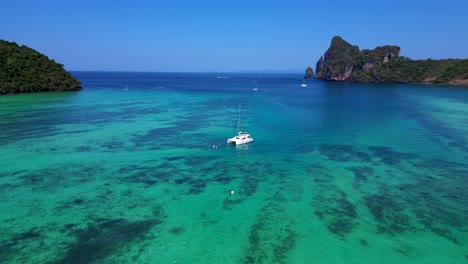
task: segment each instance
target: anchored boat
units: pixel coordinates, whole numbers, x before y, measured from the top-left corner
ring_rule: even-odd
[[[253,141],[254,140],[247,132],[241,131],[240,130],[240,118],[241,108],[241,104],[239,104],[239,109],[237,125],[237,135],[231,138],[227,139],[227,143],[230,144],[234,144],[238,145],[248,143]]]

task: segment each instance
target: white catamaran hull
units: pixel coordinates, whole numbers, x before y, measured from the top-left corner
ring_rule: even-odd
[[[248,143],[253,141],[253,138],[248,134],[244,132],[239,132],[239,135],[232,138],[229,138],[227,141],[228,144],[234,144],[238,145]]]

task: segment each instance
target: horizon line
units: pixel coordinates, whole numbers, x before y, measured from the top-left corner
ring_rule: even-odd
[[[306,71],[294,70],[264,70],[266,71],[260,70],[251,70],[229,71],[148,71],[128,70],[66,70],[69,72],[111,72],[120,73],[124,72],[139,73],[226,73],[230,74],[235,73],[270,73],[289,74],[303,73]]]

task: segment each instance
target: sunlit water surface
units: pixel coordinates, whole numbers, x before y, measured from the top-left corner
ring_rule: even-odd
[[[0,262],[11,263],[390,263],[466,263],[468,256],[468,89],[442,86],[338,83],[309,80],[307,87],[301,87],[302,75],[292,74],[95,73],[75,72],[85,88],[80,92],[0,96]],[[226,139],[235,133],[239,104],[243,104],[240,119],[241,130],[249,132],[256,141],[238,147],[226,145]]]

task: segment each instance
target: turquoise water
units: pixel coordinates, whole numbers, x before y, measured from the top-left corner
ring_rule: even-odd
[[[73,93],[26,94],[0,97],[0,262],[11,263],[466,263],[468,256],[468,93],[466,89],[441,86],[337,83],[310,80],[307,87],[301,87],[301,75],[149,73],[106,73],[76,72],[75,76],[83,82],[84,91]],[[226,145],[226,139],[234,134],[239,103],[243,103],[240,126],[254,137],[255,142],[237,147]],[[257,80],[259,91],[252,91]]]

